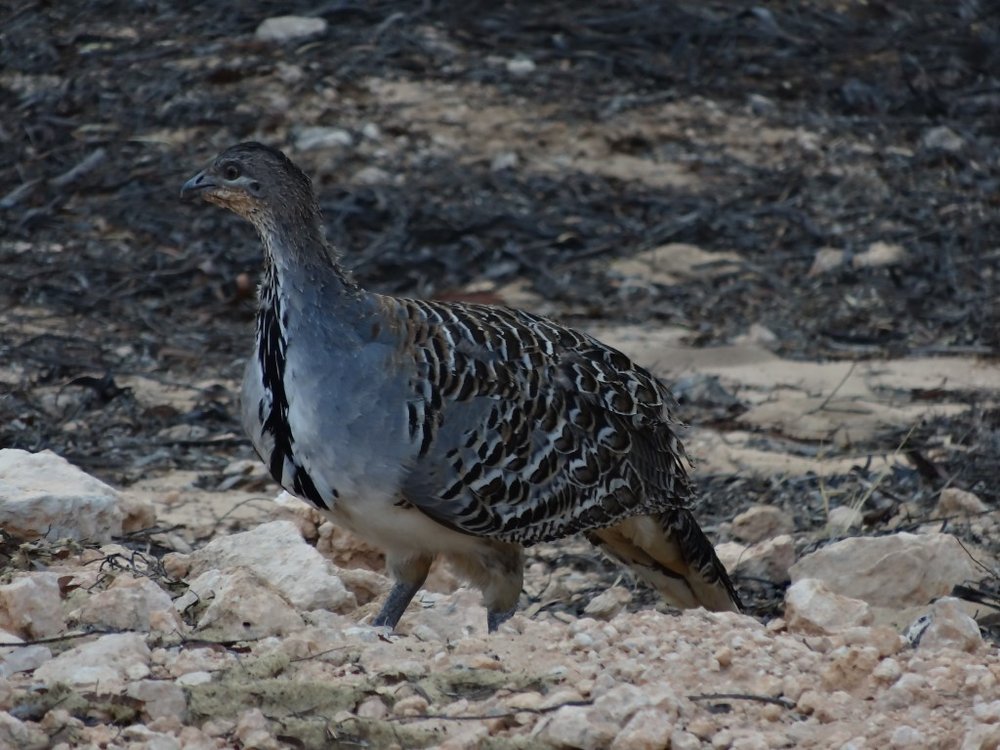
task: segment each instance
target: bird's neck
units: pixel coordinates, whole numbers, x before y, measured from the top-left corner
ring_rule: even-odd
[[[308,306],[322,302],[322,306],[332,310],[341,302],[348,303],[364,293],[341,263],[337,253],[325,240],[317,217],[309,221],[283,222],[280,218],[257,226],[264,247],[265,269],[262,280],[260,301],[262,307],[277,298],[290,298],[294,305]]]

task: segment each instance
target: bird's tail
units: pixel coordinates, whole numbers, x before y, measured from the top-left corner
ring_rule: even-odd
[[[611,527],[587,531],[587,538],[610,556],[631,568],[637,575],[660,592],[667,602],[680,608],[702,607],[714,611],[742,611],[742,604],[725,568],[717,556],[712,544],[698,525],[692,513],[688,509],[674,508],[657,514],[631,517]]]

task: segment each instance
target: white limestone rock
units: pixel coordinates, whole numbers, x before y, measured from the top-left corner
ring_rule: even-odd
[[[929,613],[929,623],[920,636],[918,644],[921,650],[951,648],[961,651],[974,652],[980,648],[984,642],[978,625],[975,620],[966,613],[960,600],[950,597],[944,597],[934,602]]]
[[[785,619],[789,630],[818,634],[829,634],[841,632],[851,628],[871,624],[873,617],[869,605],[863,601],[843,596],[831,591],[822,580],[806,578],[796,581],[785,593]]]
[[[173,632],[186,632],[187,626],[180,617],[169,594],[149,578],[124,575],[118,577],[107,590],[97,592],[90,596],[75,614],[75,619],[79,622],[117,630]]]
[[[23,722],[6,711],[0,710],[0,748],[16,748],[20,750],[44,750],[51,746],[48,734],[35,724]]]
[[[82,644],[64,652],[35,670],[34,677],[45,684],[64,683],[73,686],[99,686],[105,692],[119,692],[127,682],[149,677],[150,651],[141,635],[133,633],[101,635],[97,640]]]
[[[844,532],[853,528],[859,528],[863,525],[864,519],[864,515],[859,509],[848,506],[838,506],[830,509],[827,521],[827,527],[837,532]]]
[[[144,679],[129,684],[125,694],[144,703],[144,719],[151,720],[166,717],[173,717],[184,723],[187,717],[187,700],[185,692],[176,682],[165,680]]]
[[[296,608],[302,610],[322,608],[337,612],[351,611],[357,606],[356,599],[338,576],[335,567],[301,537],[295,524],[289,521],[274,521],[259,526],[249,531],[215,538],[207,545],[190,556],[189,576],[197,576],[209,570],[245,567],[267,582]]]
[[[795,547],[793,537],[787,534],[782,534],[753,545],[747,549],[741,560],[738,570],[739,574],[767,579],[776,583],[784,583],[790,580],[790,567],[795,563]]]
[[[295,141],[295,148],[300,151],[329,148],[348,148],[353,145],[353,136],[347,131],[342,128],[318,126],[302,127],[296,132]]]
[[[286,598],[249,568],[238,567],[220,571],[211,569],[190,582],[190,589],[209,604],[197,622],[195,632],[200,638],[225,642],[257,639],[269,636],[286,634],[303,628],[305,623]]]
[[[586,750],[601,750],[609,746],[618,732],[618,727],[605,721],[595,721],[589,716],[588,709],[583,706],[563,706],[554,712],[548,721],[542,728],[540,733],[543,738],[558,747]]]
[[[62,606],[57,574],[44,572],[24,573],[12,582],[0,587],[0,628],[29,639],[45,638],[57,635],[66,629],[66,621]]]
[[[793,583],[809,578],[820,579],[835,593],[865,601],[874,606],[899,609],[926,604],[936,598],[950,593],[954,585],[970,580],[979,580],[983,575],[982,570],[954,536],[938,533],[921,534],[900,533],[881,537],[856,537],[834,543],[803,557],[790,568]]]
[[[749,543],[756,543],[794,530],[793,523],[787,512],[775,505],[757,505],[735,516],[732,521],[732,534],[737,540]]]
[[[632,600],[632,594],[627,588],[620,586],[612,586],[593,598],[585,607],[584,614],[589,617],[602,620],[609,620],[618,614]]]
[[[64,538],[105,542],[122,533],[123,512],[118,491],[82,471],[51,451],[35,453],[17,449],[2,449],[0,456],[0,526],[13,536],[30,538],[43,537],[54,540]]]
[[[31,671],[52,658],[51,650],[43,645],[36,644],[32,645],[15,646],[0,648],[0,679],[4,679],[19,672]],[[0,642],[16,644],[24,643],[23,639],[9,632],[0,629]]]
[[[259,24],[255,32],[256,38],[261,41],[278,43],[323,34],[328,28],[327,20],[321,18],[288,15],[267,18]]]
[[[661,750],[669,746],[671,735],[675,726],[663,712],[655,708],[645,708],[636,712],[628,722],[616,736],[611,746],[611,750]]]
[[[947,488],[941,491],[937,507],[937,515],[941,517],[976,515],[987,512],[989,507],[975,494],[958,488]]]

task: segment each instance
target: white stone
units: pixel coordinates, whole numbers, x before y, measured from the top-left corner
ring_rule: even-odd
[[[156,511],[152,500],[147,498],[135,496],[126,492],[118,495],[120,509],[122,513],[122,534],[128,534],[155,527],[156,523]]]
[[[126,695],[144,702],[144,715],[150,720],[165,717],[174,717],[183,722],[187,715],[187,700],[183,689],[175,682],[167,680],[155,680],[145,679],[129,684],[126,690]]]
[[[175,680],[176,685],[190,687],[210,683],[212,680],[212,673],[205,671],[194,671],[183,674]]]
[[[864,515],[859,509],[848,506],[838,506],[830,509],[827,520],[827,526],[831,529],[840,532],[846,531],[853,528],[860,528],[863,524]]]
[[[912,727],[904,724],[895,728],[890,739],[890,746],[896,748],[913,748],[926,746],[926,739],[923,733]]]
[[[974,652],[984,644],[979,627],[975,620],[963,611],[961,601],[951,597],[944,597],[934,602],[930,611],[930,622],[919,638],[919,649],[924,650],[951,648],[961,651]]]
[[[921,145],[924,149],[933,150],[940,150],[953,153],[960,152],[965,146],[965,142],[963,138],[947,126],[938,126],[927,129],[921,136]]]
[[[673,725],[663,712],[655,708],[645,708],[636,712],[615,738],[611,746],[611,750],[661,750],[667,747],[673,730]]]
[[[830,247],[823,247],[816,252],[812,266],[808,272],[808,276],[815,276],[823,274],[835,269],[844,264],[846,254],[844,250]]]
[[[19,672],[31,671],[52,658],[51,650],[43,645],[33,644],[28,645],[0,648],[0,679],[9,677]],[[22,639],[11,633],[0,630],[0,641],[7,643],[23,643]]]
[[[881,537],[856,537],[834,543],[803,557],[790,568],[792,583],[808,578],[819,578],[835,593],[865,601],[872,605],[899,609],[926,604],[935,598],[949,594],[954,585],[983,577],[983,571],[954,536],[937,533],[921,534],[900,533]]]
[[[118,630],[174,632],[185,632],[187,627],[178,614],[169,594],[149,578],[124,575],[117,578],[107,590],[98,592],[89,597],[76,614],[76,619],[80,622]]]
[[[537,67],[533,60],[523,57],[518,57],[507,61],[506,65],[507,71],[513,75],[520,76],[527,75],[535,71]]]
[[[868,625],[873,618],[869,605],[864,601],[853,599],[834,593],[819,579],[800,579],[790,586],[785,595],[785,617],[789,630],[821,634],[837,633],[856,626]]]
[[[937,507],[937,516],[946,517],[968,515],[975,515],[987,512],[989,509],[981,499],[973,493],[956,488],[947,488],[941,491]]]
[[[671,734],[669,746],[671,750],[700,750],[703,746],[699,738],[690,732],[678,729]]]
[[[618,731],[617,727],[605,721],[593,721],[588,715],[588,710],[582,706],[563,706],[555,711],[541,731],[542,737],[558,747],[571,748],[582,750],[602,750],[610,745]]]
[[[650,700],[645,691],[630,684],[618,684],[594,700],[593,713],[595,718],[620,725],[625,723],[636,711],[649,705]]]
[[[740,564],[734,570],[743,575],[762,578],[778,583],[783,583],[789,581],[789,571],[791,566],[795,561],[795,553],[794,538],[787,534],[782,534],[753,545],[746,549],[740,558]]]
[[[793,530],[793,523],[787,512],[777,506],[769,505],[757,505],[735,516],[732,521],[732,534],[738,540],[750,543],[755,543]]]
[[[296,133],[295,140],[295,148],[301,151],[328,148],[339,148],[350,147],[353,142],[353,138],[349,132],[341,128],[333,127],[313,126],[300,128]]]
[[[140,724],[134,724],[125,728],[121,733],[121,738],[128,743],[127,748],[142,748],[142,750],[181,750],[181,745],[179,739],[164,732],[158,732]]]
[[[877,241],[870,244],[867,250],[854,256],[851,264],[856,268],[871,268],[900,264],[908,257],[905,249],[900,245]]]
[[[102,690],[111,691],[119,690],[127,681],[148,676],[149,670],[150,652],[142,636],[133,633],[106,634],[94,641],[74,647],[42,665],[34,673],[34,677],[45,683],[61,682],[78,686],[95,686],[99,684]]]
[[[585,607],[584,614],[595,619],[608,620],[615,616],[631,601],[632,595],[627,588],[620,586],[612,586],[595,597]]]
[[[289,521],[273,521],[246,532],[214,538],[208,545],[191,555],[189,575],[196,576],[208,570],[241,567],[247,567],[268,583],[299,610],[323,608],[336,612],[352,611],[356,606],[356,600],[337,575],[335,567],[314,548],[304,541],[293,523]]]
[[[8,748],[20,750],[43,750],[50,747],[48,734],[36,725],[25,723],[16,718],[5,711],[0,710],[0,748]]]
[[[256,38],[262,41],[282,43],[291,40],[322,34],[327,30],[328,25],[325,19],[321,18],[288,15],[268,18],[261,22],[258,26],[255,33]]]
[[[197,622],[195,633],[200,637],[210,640],[225,641],[254,640],[269,636],[286,634],[305,627],[302,618],[281,594],[249,568],[237,567],[221,571],[215,570],[207,571],[190,582],[190,588],[209,604]]]
[[[0,628],[30,639],[44,638],[58,635],[66,629],[65,617],[63,612],[58,581],[58,573],[36,572],[23,574],[9,584],[0,587]]]
[[[114,489],[79,469],[51,451],[32,453],[17,449],[2,449],[0,455],[0,527],[15,537],[33,538],[43,536],[49,539],[65,538],[105,542],[122,533],[122,513],[119,495]]]

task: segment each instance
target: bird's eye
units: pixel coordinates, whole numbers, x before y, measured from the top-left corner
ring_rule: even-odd
[[[232,181],[238,179],[241,173],[239,167],[236,165],[231,163],[224,166],[223,171],[223,175],[226,180]]]

